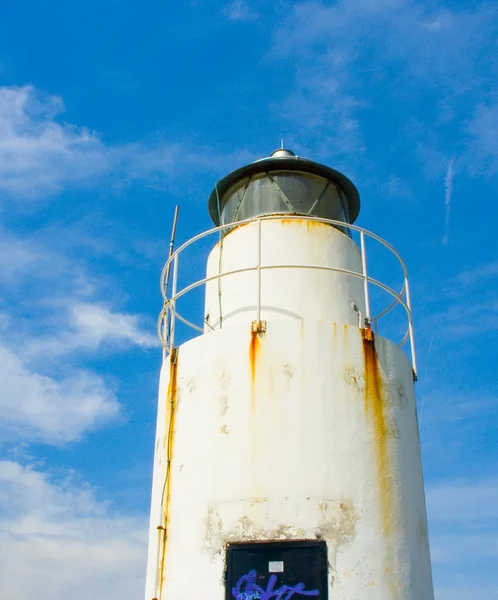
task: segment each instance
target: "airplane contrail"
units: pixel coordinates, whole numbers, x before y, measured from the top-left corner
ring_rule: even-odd
[[[447,245],[449,238],[449,223],[453,188],[454,166],[455,157],[454,156],[449,160],[444,181],[445,195],[445,218],[444,235],[442,241],[442,245]]]

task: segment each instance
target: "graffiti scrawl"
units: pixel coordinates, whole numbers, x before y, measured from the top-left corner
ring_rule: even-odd
[[[232,590],[232,594],[235,600],[290,600],[294,595],[309,596],[319,596],[319,590],[305,590],[305,583],[299,583],[293,586],[283,585],[276,589],[274,589],[277,579],[275,575],[270,576],[265,590],[256,583],[257,579],[257,570],[252,570],[238,579],[236,586]]]

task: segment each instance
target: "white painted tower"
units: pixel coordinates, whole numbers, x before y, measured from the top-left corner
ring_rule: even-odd
[[[408,280],[402,259],[385,241],[353,224],[360,210],[357,188],[340,173],[281,149],[270,157],[245,166],[217,183],[208,203],[216,228],[182,245],[170,258],[161,277],[165,301],[159,329],[165,350],[160,382],[145,600],[283,600],[309,595],[321,600],[433,600],[433,593],[414,386],[416,371]],[[367,260],[367,241],[393,253],[401,265],[402,279],[397,293],[373,276],[375,264]],[[396,307],[405,309],[406,335],[397,343],[372,332]],[[192,254],[182,263],[188,249],[205,248],[206,236],[214,234],[205,277],[196,281]],[[381,289],[387,296],[386,306],[376,315],[371,314],[373,291]],[[204,288],[204,308],[188,297]],[[170,295],[164,289],[171,268]],[[410,360],[400,345],[410,346]],[[185,335],[190,325],[197,335]]]

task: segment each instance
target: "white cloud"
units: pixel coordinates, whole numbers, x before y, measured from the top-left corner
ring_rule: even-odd
[[[29,235],[17,235],[0,225],[0,289],[5,298],[11,295],[17,300],[20,296],[25,299],[33,297],[38,302],[66,294],[71,294],[75,297],[85,298],[94,294],[98,288],[102,289],[104,283],[102,279],[97,283],[89,273],[88,267],[80,256],[73,257],[64,249],[59,249],[55,244],[63,244],[63,236],[58,234],[54,235],[51,231],[31,231]],[[74,241],[74,232],[66,233]]]
[[[79,440],[86,431],[95,429],[119,417],[120,408],[116,394],[117,384],[109,387],[108,379],[81,366],[82,353],[99,356],[98,351],[103,344],[107,353],[119,351],[130,345],[141,348],[159,346],[152,322],[149,331],[145,329],[139,316],[114,310],[109,305],[95,300],[95,295],[105,293],[105,286],[91,279],[84,265],[31,240],[18,238],[3,230],[0,240],[0,250],[5,250],[5,255],[0,253],[0,267],[4,297],[2,301],[4,313],[0,313],[0,390],[0,440],[11,442],[39,442],[58,444]],[[101,361],[99,371],[105,371],[105,361]]]
[[[251,21],[255,20],[259,18],[259,14],[251,7],[247,1],[243,0],[233,0],[225,6],[223,11],[229,20],[234,21]]]
[[[64,376],[59,379],[38,373],[27,366],[6,347],[0,346],[0,425],[1,435],[4,440],[40,441],[50,443],[62,443],[79,439],[82,433],[114,418],[119,414],[119,406],[114,393],[108,390],[103,379],[91,372],[66,368]]]
[[[39,255],[36,251],[31,242],[14,237],[4,230],[0,228],[0,272],[3,285],[7,283],[11,283],[13,279],[27,272],[33,272],[40,259]]]
[[[96,303],[83,302],[73,299],[69,302],[57,300],[56,304],[70,305],[67,311],[67,324],[61,319],[56,333],[49,336],[39,336],[32,339],[25,346],[26,354],[31,358],[38,356],[49,356],[54,357],[76,351],[96,351],[104,343],[111,346],[116,350],[120,345],[133,345],[145,348],[160,346],[155,330],[147,331],[141,328],[140,319],[137,315],[115,312],[103,305]]]
[[[74,600],[103,599],[110,600],[134,600],[142,595],[144,587],[147,519],[126,515],[113,514],[109,505],[98,501],[90,488],[69,478],[55,484],[46,474],[9,461],[2,461],[0,465],[0,572],[0,595],[11,600],[26,600],[32,598],[59,600],[70,598]]]
[[[5,304],[15,309],[21,288],[24,301],[29,303],[29,312],[36,309],[37,321],[16,321],[14,315],[0,314],[0,318],[9,336],[9,343],[22,349],[24,359],[32,359],[38,356],[54,358],[77,350],[95,351],[104,343],[117,349],[123,346],[132,345],[144,348],[159,346],[154,324],[150,321],[147,328],[143,323],[145,319],[138,315],[116,311],[109,304],[95,299],[107,293],[106,281],[90,276],[85,264],[48,248],[44,245],[13,236],[0,229],[0,271]]]
[[[67,123],[61,120],[60,116],[65,110],[62,98],[46,94],[30,85],[20,87],[0,86],[0,195],[24,199],[35,199],[55,194],[70,185],[95,185],[104,175],[108,185],[135,180],[145,180],[150,186],[161,187],[176,181],[187,173],[237,166],[238,162],[253,156],[245,151],[226,154],[217,153],[212,150],[170,140],[162,140],[154,143],[132,142],[120,145],[106,145],[99,135],[85,127]]]
[[[0,192],[27,197],[54,192],[60,189],[64,183],[91,178],[109,168],[107,153],[102,143],[97,136],[86,129],[63,123],[57,122],[56,118],[64,109],[62,99],[56,96],[45,96],[30,86],[22,87],[0,87]]]
[[[57,444],[79,440],[86,431],[95,429],[119,417],[120,408],[115,392],[101,376],[80,366],[82,353],[97,353],[101,345],[105,344],[108,351],[117,352],[126,344],[145,348],[160,346],[156,335],[141,328],[139,316],[116,312],[98,303],[82,302],[75,298],[64,302],[58,301],[55,306],[37,313],[44,316],[37,325],[43,329],[52,329],[53,333],[47,334],[37,332],[34,327],[27,328],[20,326],[17,320],[4,315],[1,321],[5,343],[0,349],[0,438],[10,442],[21,440],[30,442],[35,441]],[[56,323],[51,325],[52,315],[50,308],[55,308],[57,313]]]
[[[79,303],[71,308],[71,320],[74,324],[77,332],[84,338],[86,338],[88,344],[93,347],[101,343],[104,339],[119,340],[127,341],[138,346],[158,346],[157,336],[143,331],[139,328],[139,319],[136,315],[112,312],[107,308],[101,305]]]

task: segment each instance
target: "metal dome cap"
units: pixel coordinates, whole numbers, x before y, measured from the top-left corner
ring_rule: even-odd
[[[296,156],[292,151],[280,147],[269,157],[257,160],[232,172],[217,182],[209,198],[209,213],[216,226],[267,214],[298,214],[309,215],[352,223],[356,220],[360,209],[360,199],[358,191],[354,184],[342,173],[319,163]]]

